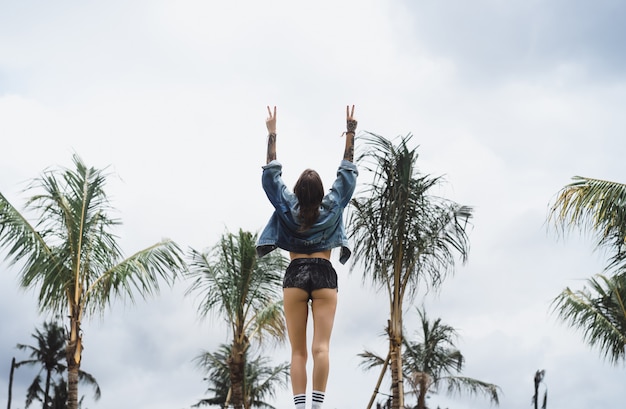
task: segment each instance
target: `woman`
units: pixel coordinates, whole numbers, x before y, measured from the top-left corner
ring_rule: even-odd
[[[312,391],[312,409],[321,409],[324,399],[329,370],[329,346],[337,302],[337,275],[330,261],[331,249],[341,247],[339,260],[343,265],[350,256],[343,221],[343,210],[348,204],[355,189],[358,172],[353,162],[355,133],[357,122],[354,118],[354,106],[346,108],[347,125],[344,155],[337,173],[337,177],[328,194],[324,194],[323,184],[318,173],[310,169],[304,170],[291,193],[281,179],[282,166],[276,159],[276,107],[272,110],[267,106],[269,116],[266,122],[268,132],[267,159],[262,178],[263,187],[275,210],[257,243],[257,254],[262,256],[277,248],[289,251],[291,261],[286,271],[283,284],[285,318],[291,347],[291,381],[296,409],[305,409],[307,378],[306,369],[307,355],[306,334],[308,314],[308,304],[310,299],[313,322],[313,338],[311,351],[313,358]]]

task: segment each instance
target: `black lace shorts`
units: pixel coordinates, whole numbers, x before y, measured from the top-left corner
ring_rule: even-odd
[[[292,260],[287,269],[283,281],[283,288],[300,288],[308,292],[310,299],[314,290],[325,288],[338,289],[337,274],[330,261],[322,258],[300,258]]]

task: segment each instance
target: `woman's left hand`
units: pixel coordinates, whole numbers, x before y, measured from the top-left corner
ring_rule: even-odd
[[[276,106],[274,106],[273,111],[273,113],[269,106],[267,106],[267,108],[269,116],[266,120],[266,124],[268,132],[269,133],[276,133]]]

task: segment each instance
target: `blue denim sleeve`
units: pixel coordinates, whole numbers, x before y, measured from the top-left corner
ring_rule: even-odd
[[[262,186],[270,202],[271,202],[275,209],[279,209],[283,210],[287,205],[287,196],[289,192],[282,179],[282,164],[275,160],[274,160],[263,167],[262,180]]]
[[[330,194],[331,198],[343,208],[347,206],[354,192],[356,185],[356,181],[358,174],[358,170],[355,164],[346,160],[342,160],[337,173],[337,177],[331,188]]]

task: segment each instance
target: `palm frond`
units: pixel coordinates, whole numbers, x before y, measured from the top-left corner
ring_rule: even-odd
[[[194,249],[189,249],[188,276],[192,281],[190,285],[186,291],[185,295],[197,294],[199,299],[198,304],[198,311],[201,317],[205,317],[212,312],[220,312],[225,315],[226,320],[230,321],[235,318],[231,306],[230,298],[232,293],[230,282],[225,274],[221,274],[221,270],[210,260],[211,254],[206,252],[201,252]]]
[[[499,397],[501,393],[501,389],[497,385],[478,380],[471,378],[459,376],[448,376],[439,379],[438,382],[447,385],[446,390],[447,394],[453,396],[459,396],[464,394],[468,394],[472,396],[478,395],[482,395],[489,399],[494,405],[499,405]]]
[[[597,235],[597,247],[608,246],[616,249],[618,253],[623,253],[626,235],[626,184],[584,177],[576,176],[573,182],[565,186],[558,194],[555,202],[550,209],[549,218],[559,228],[563,231],[575,228]]]
[[[553,307],[561,319],[572,327],[582,331],[584,339],[590,346],[599,348],[602,355],[613,364],[626,360],[626,273],[608,276],[600,274],[588,280],[588,287],[576,292],[567,287],[553,302]]]
[[[7,260],[14,264],[26,258],[30,259],[29,264],[41,264],[41,260],[47,260],[50,253],[50,249],[44,239],[28,221],[8,200],[1,192],[0,195],[0,247],[7,248]]]
[[[385,358],[383,358],[379,355],[369,350],[365,350],[364,352],[357,354],[362,360],[358,365],[365,370],[373,369],[372,368],[384,365],[385,361]]]
[[[173,240],[163,240],[135,253],[129,257],[103,271],[91,284],[85,291],[85,298],[86,302],[92,301],[89,312],[103,311],[103,307],[109,303],[113,295],[127,297],[132,303],[135,299],[134,295],[137,291],[143,298],[158,294],[160,288],[160,281],[162,280],[169,285],[173,284],[176,278],[185,268],[182,252],[178,245]]]
[[[41,386],[42,381],[41,380],[41,376],[37,375],[29,386],[27,390],[26,400],[25,404],[25,408],[28,408],[35,400],[43,402],[44,391]]]
[[[250,330],[250,335],[256,339],[262,344],[264,340],[265,336],[269,336],[272,340],[279,342],[285,341],[286,331],[285,321],[283,318],[283,305],[282,300],[268,304],[262,307],[254,313],[246,328]]]
[[[101,397],[101,389],[94,376],[80,369],[79,374],[79,381],[92,386],[94,391],[94,399],[98,401]]]
[[[289,370],[290,366],[286,361],[276,366],[270,366],[267,357],[261,356],[257,356],[247,362],[246,368],[247,390],[246,394],[250,400],[251,407],[271,409],[275,407],[265,401],[269,398],[273,400],[276,396],[277,387],[286,388],[289,383]]]

